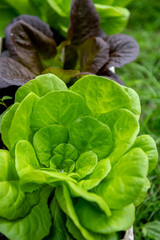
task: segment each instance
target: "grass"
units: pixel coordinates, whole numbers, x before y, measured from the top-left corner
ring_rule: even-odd
[[[136,38],[140,46],[140,53],[138,59],[134,62],[127,65],[120,69],[116,69],[116,71],[121,77],[123,79],[127,86],[132,87],[139,94],[141,101],[142,109],[141,120],[140,118],[141,129],[140,134],[148,134],[152,136],[157,144],[157,148],[160,154],[160,32],[157,31],[160,29],[160,20],[159,16],[160,8],[160,2],[155,0],[142,0],[140,1],[133,1],[129,7],[131,12],[131,18],[128,27],[125,31],[125,33]],[[134,227],[135,240],[152,240],[150,239],[159,240],[160,238],[160,234],[151,235],[149,234],[144,235],[143,230],[145,224],[156,220],[160,221],[160,163],[158,163],[156,168],[149,177],[151,183],[151,187],[145,199],[142,204],[136,208],[136,219]]]

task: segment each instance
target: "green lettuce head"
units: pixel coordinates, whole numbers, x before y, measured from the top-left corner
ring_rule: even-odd
[[[16,93],[15,102],[3,116],[1,127],[2,139],[8,150],[0,150],[0,231],[11,240],[45,239],[60,240],[68,239],[87,240],[95,240],[108,239],[115,236],[117,232],[126,230],[133,224],[135,216],[135,207],[143,200],[150,185],[146,175],[155,168],[157,161],[157,150],[153,139],[147,135],[137,136],[139,129],[140,104],[138,96],[134,90],[120,85],[106,78],[88,75],[78,80],[69,90],[63,81],[51,74],[46,74],[39,76],[20,87]]]

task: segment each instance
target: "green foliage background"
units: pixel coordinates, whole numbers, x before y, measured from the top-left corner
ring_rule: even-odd
[[[155,139],[159,153],[160,151],[160,19],[159,15],[160,9],[160,1],[152,0],[143,0],[139,1],[133,1],[128,7],[131,13],[130,20],[125,33],[135,37],[140,46],[140,53],[136,62],[131,63],[116,71],[125,82],[127,86],[134,88],[138,93],[140,95],[142,107],[141,126],[141,133],[146,133],[151,135]],[[152,239],[159,240],[160,236],[159,228],[160,224],[160,162],[155,171],[151,173],[150,179],[152,183],[152,186],[145,200],[137,209],[136,216],[136,220],[134,228],[135,240],[148,240]]]

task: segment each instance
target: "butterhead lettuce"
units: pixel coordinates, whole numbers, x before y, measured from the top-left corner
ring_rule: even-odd
[[[2,118],[1,130],[3,142],[8,150],[0,149],[0,231],[11,240],[45,239],[62,240],[66,239],[89,240],[107,239],[120,231],[125,231],[133,224],[135,216],[135,207],[143,200],[150,185],[146,175],[155,168],[157,161],[157,150],[153,139],[147,135],[138,136],[139,130],[140,103],[137,93],[132,89],[122,86],[107,78],[90,75],[83,77],[68,89],[64,82],[54,75],[50,74],[45,74],[37,77],[19,88],[15,96],[15,102]]]

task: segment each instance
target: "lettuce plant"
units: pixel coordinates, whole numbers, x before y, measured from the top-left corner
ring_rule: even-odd
[[[41,21],[38,17],[26,15],[22,15],[13,19],[13,20],[5,29],[5,42],[7,50],[2,52],[0,60],[0,86],[1,88],[13,85],[22,85],[39,74],[44,73],[52,73],[59,76],[65,83],[72,82],[71,84],[78,78],[85,74],[92,74],[104,76],[111,78],[121,84],[124,84],[122,80],[116,74],[111,71],[111,67],[120,67],[136,59],[139,52],[139,47],[135,39],[129,36],[122,34],[115,34],[108,36],[100,29],[100,18],[92,1],[78,0],[73,0],[71,6],[70,19],[70,23],[67,40],[62,42],[57,48],[53,33],[47,24]]]
[[[0,30],[0,37],[4,36],[3,35],[3,31],[6,25],[15,17],[21,14],[26,14],[39,16],[42,20],[46,22],[66,36],[67,31],[69,24],[69,17],[71,0],[45,0],[47,1],[39,0],[1,0],[0,7],[0,23],[1,21]],[[129,17],[129,11],[124,7],[132,0],[123,0],[119,1],[115,0],[107,0],[103,1],[93,0],[94,3],[99,14],[101,18],[101,26],[103,30],[107,32],[107,34],[112,34],[121,32],[125,27]],[[106,26],[106,21],[107,23],[107,29]]]
[[[143,200],[150,185],[147,176],[155,167],[157,162],[157,152],[154,140],[148,135],[137,136],[139,131],[139,125],[140,105],[139,98],[135,91],[129,88],[122,86],[107,78],[92,75],[84,76],[68,89],[64,82],[54,75],[50,74],[45,74],[37,77],[19,88],[15,96],[15,102],[3,116],[1,126],[2,139],[7,149],[0,150],[0,232],[10,239],[17,240],[63,239],[92,240],[109,239],[109,237],[116,237],[117,232],[126,230],[133,224],[135,216],[135,207]]]

